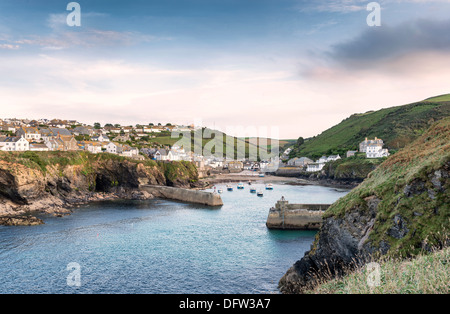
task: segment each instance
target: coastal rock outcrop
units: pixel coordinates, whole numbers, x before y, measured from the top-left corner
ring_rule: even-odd
[[[448,245],[448,236],[450,228],[450,117],[432,126],[428,131],[409,146],[390,157],[374,171],[368,177],[363,183],[335,203],[325,212],[323,224],[310,251],[300,260],[295,263],[280,280],[279,288],[282,293],[301,293],[311,288],[319,281],[342,275],[359,265],[383,255],[387,255],[403,258],[413,256],[425,250],[429,250],[433,247],[443,247]]]
[[[186,162],[161,163],[148,160],[140,162],[107,154],[94,155],[83,152],[44,152],[40,153],[30,152],[21,153],[15,152],[5,152],[0,154],[0,218],[0,224],[13,225],[21,219],[25,222],[30,219],[29,212],[40,212],[57,215],[70,213],[71,207],[92,201],[114,199],[148,199],[154,197],[149,192],[138,189],[140,185],[169,185],[177,187],[196,187],[198,183],[198,176],[195,166]]]

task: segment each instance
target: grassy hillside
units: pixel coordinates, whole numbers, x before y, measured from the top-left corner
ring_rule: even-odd
[[[266,154],[268,149],[270,151],[272,140],[266,138],[264,142],[258,138],[240,138],[231,136],[219,131],[215,131],[207,129],[193,131],[191,133],[191,141],[189,144],[189,139],[181,136],[178,138],[172,138],[170,132],[163,132],[150,140],[154,143],[162,146],[167,145],[172,146],[177,143],[184,147],[183,143],[190,147],[191,151],[202,151],[206,156],[208,152],[216,153],[216,149],[220,149],[215,144],[215,140],[220,141],[221,148],[224,156],[228,154],[236,159],[238,151],[241,152],[243,147],[245,151],[245,157],[248,157],[250,151]],[[195,137],[202,138],[202,139],[200,148]],[[280,142],[280,146],[286,144],[286,142]],[[211,137],[210,137],[206,134],[211,134]]]
[[[295,146],[290,157],[298,157],[305,156],[315,158],[325,155],[336,154],[344,155],[347,150],[357,150],[360,142],[367,138],[372,138],[377,137],[383,139],[386,147],[392,150],[397,150],[405,146],[421,135],[429,128],[432,123],[450,115],[450,94],[449,94],[406,105],[378,110],[360,114],[354,114],[337,125],[325,131],[317,136],[307,140],[300,146]]]
[[[438,244],[442,235],[450,230],[450,210],[449,181],[448,177],[450,164],[450,116],[436,123],[424,134],[409,146],[390,157],[371,173],[365,181],[347,195],[336,202],[329,208],[324,217],[342,217],[354,211],[367,209],[369,200],[374,197],[380,200],[377,209],[375,223],[369,237],[369,241],[376,247],[388,247],[391,255],[407,256],[418,253],[425,246]]]
[[[430,254],[422,254],[413,259],[405,261],[389,258],[379,263],[380,267],[380,279],[379,284],[370,287],[367,283],[368,276],[373,275],[371,268],[368,272],[366,267],[361,267],[344,277],[319,284],[312,290],[306,293],[321,294],[427,294],[446,294],[450,293],[450,266],[449,262],[450,254],[450,247]]]

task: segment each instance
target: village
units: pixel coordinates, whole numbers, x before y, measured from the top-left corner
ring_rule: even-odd
[[[201,174],[205,175],[206,171],[213,173],[250,171],[269,172],[278,167],[295,167],[308,172],[316,172],[321,171],[327,162],[334,161],[341,159],[340,155],[323,156],[315,161],[307,157],[288,158],[292,148],[287,148],[281,155],[280,159],[276,158],[267,160],[251,161],[247,159],[230,159],[213,156],[202,156],[177,145],[162,145],[151,140],[164,133],[168,138],[172,132],[188,132],[195,131],[198,127],[192,125],[152,124],[146,125],[126,126],[106,124],[102,127],[98,122],[92,126],[84,124],[75,120],[45,119],[34,120],[22,119],[0,119],[0,151],[33,151],[37,152],[50,151],[86,151],[93,154],[108,153],[143,161],[147,158],[159,161],[186,161],[195,163]],[[366,139],[359,144],[359,151],[348,151],[345,157],[349,158],[359,153],[364,153],[367,158],[380,158],[389,156],[389,151],[383,147],[383,140],[376,138],[372,140]]]
[[[0,119],[0,151],[18,152],[31,151],[37,152],[54,151],[86,151],[93,154],[108,153],[143,161],[147,158],[158,161],[186,161],[195,163],[200,173],[209,170],[220,172],[239,172],[245,170],[259,171],[273,165],[272,160],[251,161],[244,159],[237,159],[222,158],[215,156],[205,156],[188,151],[176,144],[163,144],[152,141],[158,137],[168,140],[172,132],[190,132],[199,129],[193,125],[188,126],[167,124],[126,126],[106,124],[102,127],[98,122],[92,126],[81,123],[75,120],[45,119],[34,120],[24,119]]]
[[[281,156],[281,160],[286,162],[283,164],[287,167],[295,167],[303,170],[307,172],[317,172],[322,170],[326,163],[338,160],[343,158],[339,154],[337,155],[323,156],[316,160],[315,161],[307,157],[297,157],[289,159],[289,155],[292,149],[290,147],[285,150]],[[383,148],[384,144],[383,140],[376,137],[372,141],[367,138],[359,144],[359,151],[355,151],[351,150],[347,151],[345,157],[348,158],[355,156],[359,153],[370,159],[388,157],[390,154],[387,148]]]

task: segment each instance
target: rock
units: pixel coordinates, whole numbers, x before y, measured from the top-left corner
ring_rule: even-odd
[[[400,239],[404,237],[409,231],[409,230],[406,223],[402,217],[400,216],[402,215],[397,214],[393,219],[393,221],[394,225],[387,231],[388,235],[396,239]]]
[[[10,216],[8,217],[0,217],[0,225],[9,226],[34,226],[44,224],[44,223],[41,219],[31,216]]]

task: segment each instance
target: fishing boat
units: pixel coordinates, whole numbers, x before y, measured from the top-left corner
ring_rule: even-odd
[[[260,177],[265,177],[264,173],[260,173],[259,176]]]
[[[257,191],[255,188],[251,188],[250,191],[250,193],[256,193]]]
[[[233,187],[229,185],[227,185],[227,191],[233,191]]]
[[[263,192],[262,191],[258,191],[257,194],[258,197],[262,197],[263,196]]]
[[[239,183],[237,187],[239,189],[244,189],[244,187],[243,183]]]
[[[218,191],[219,194],[222,194],[223,192],[222,188],[221,190],[220,188]]]
[[[269,184],[266,185],[266,190],[273,190],[273,185],[269,183]]]

